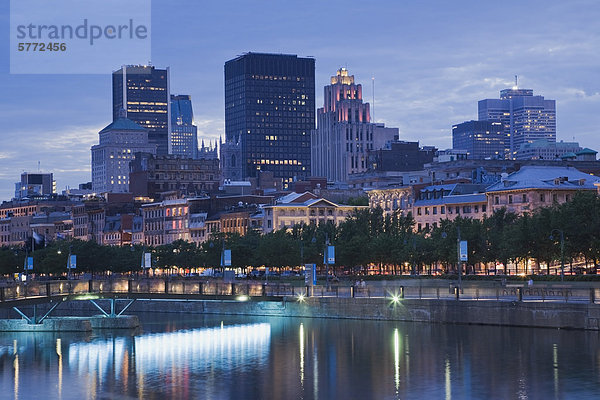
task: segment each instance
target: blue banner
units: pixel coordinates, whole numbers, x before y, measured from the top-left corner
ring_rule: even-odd
[[[336,263],[335,262],[335,246],[331,246],[330,244],[327,249],[327,263],[332,264]]]
[[[77,265],[77,260],[76,262],[77,256],[75,255],[70,255],[69,264],[69,269],[75,269]]]
[[[231,266],[231,250],[226,249],[223,253],[223,258],[222,266]]]
[[[467,241],[460,241],[460,261],[468,261],[468,248]]]

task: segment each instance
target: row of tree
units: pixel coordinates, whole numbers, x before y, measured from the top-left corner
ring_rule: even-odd
[[[233,266],[243,268],[267,266],[277,268],[298,266],[308,262],[322,266],[326,242],[335,245],[336,261],[332,267],[335,272],[366,273],[368,269],[392,274],[409,273],[452,273],[457,271],[457,238],[468,241],[468,259],[466,271],[471,273],[508,272],[505,266],[512,265],[512,273],[551,273],[550,266],[561,260],[560,234],[564,239],[564,258],[568,267],[572,267],[574,259],[595,270],[600,256],[600,198],[593,193],[579,192],[570,202],[519,215],[501,209],[483,220],[460,218],[444,220],[427,231],[414,232],[414,221],[411,215],[392,214],[387,215],[380,209],[357,210],[341,224],[301,225],[264,235],[252,230],[246,236],[218,234],[200,245],[179,240],[168,245],[149,248],[140,245],[119,247],[101,246],[91,242],[74,240],[53,242],[33,253],[35,273],[65,273],[68,254],[77,254],[78,271],[100,272],[109,270],[115,272],[137,271],[141,269],[143,253],[152,252],[153,267],[187,269],[219,266],[223,249],[231,249]],[[25,248],[0,248],[0,274],[22,272],[25,258]]]

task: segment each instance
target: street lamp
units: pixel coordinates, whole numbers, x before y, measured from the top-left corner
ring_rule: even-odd
[[[300,253],[301,263],[300,267],[303,268],[304,268],[304,241],[301,232],[300,237]],[[316,238],[313,233],[313,236],[310,242],[313,244],[316,243]]]
[[[458,282],[458,286],[460,290],[462,287],[462,264],[460,247],[461,239],[461,233],[460,226],[457,225],[457,264]],[[447,238],[447,234],[444,230],[441,235],[443,239]]]
[[[555,239],[554,234],[555,232],[559,233],[560,241],[561,262],[561,281],[564,281],[564,231],[560,229],[553,229],[549,238],[550,240],[554,241]]]
[[[329,248],[329,239],[327,231],[325,234],[325,246],[324,255],[326,266],[326,286],[328,290],[329,288],[329,256],[328,252]]]

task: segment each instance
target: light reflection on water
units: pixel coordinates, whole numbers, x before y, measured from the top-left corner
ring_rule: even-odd
[[[119,337],[69,344],[68,355],[70,369],[81,375],[95,373],[99,381],[104,380],[109,373],[118,376],[124,375],[122,368],[128,369],[130,360],[135,359],[135,372],[148,375],[165,373],[165,367],[177,364],[200,373],[215,369],[232,370],[242,368],[248,363],[262,365],[266,363],[269,350],[270,332],[270,325],[266,323],[255,324],[224,326],[216,328],[186,330],[164,333],[155,333],[134,337]]]
[[[161,315],[142,315],[143,331],[118,331],[89,334],[17,333],[0,333],[0,398],[97,399],[119,398],[142,399],[198,398],[215,399],[315,399],[352,398],[368,399],[557,398],[597,399],[600,395],[600,352],[598,333],[535,329],[415,324],[393,322],[242,317]]]

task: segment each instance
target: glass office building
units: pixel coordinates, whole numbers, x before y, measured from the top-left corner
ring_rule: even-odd
[[[198,151],[197,128],[193,123],[193,112],[191,98],[189,95],[171,95],[171,134],[169,144],[169,154],[190,158],[198,159]]]
[[[467,150],[467,158],[472,159],[503,159],[507,156],[508,149],[506,145],[506,136],[504,133],[503,124],[499,121],[468,121],[452,126],[452,148],[455,150]]]
[[[282,178],[285,186],[296,179],[300,180],[310,175],[311,148],[310,143],[310,134],[315,125],[315,60],[311,58],[302,58],[295,55],[255,53],[247,53],[225,63],[225,120],[226,140],[221,154],[224,174],[226,179],[243,179],[256,176],[258,171],[272,171],[275,177]]]
[[[532,143],[537,140],[544,139],[554,142],[556,141],[556,107],[555,100],[548,100],[539,95],[534,96],[533,90],[513,88],[500,91],[500,99],[487,99],[479,101],[478,105],[479,121],[498,121],[502,123],[504,132],[507,138],[511,159],[524,143]]]
[[[168,153],[170,132],[169,79],[169,68],[163,69],[158,69],[153,66],[133,66],[129,65],[113,72],[112,78],[113,86],[113,122],[119,118],[119,110],[124,109],[126,118],[130,119],[148,130],[149,143],[157,145],[157,155],[164,155]]]

